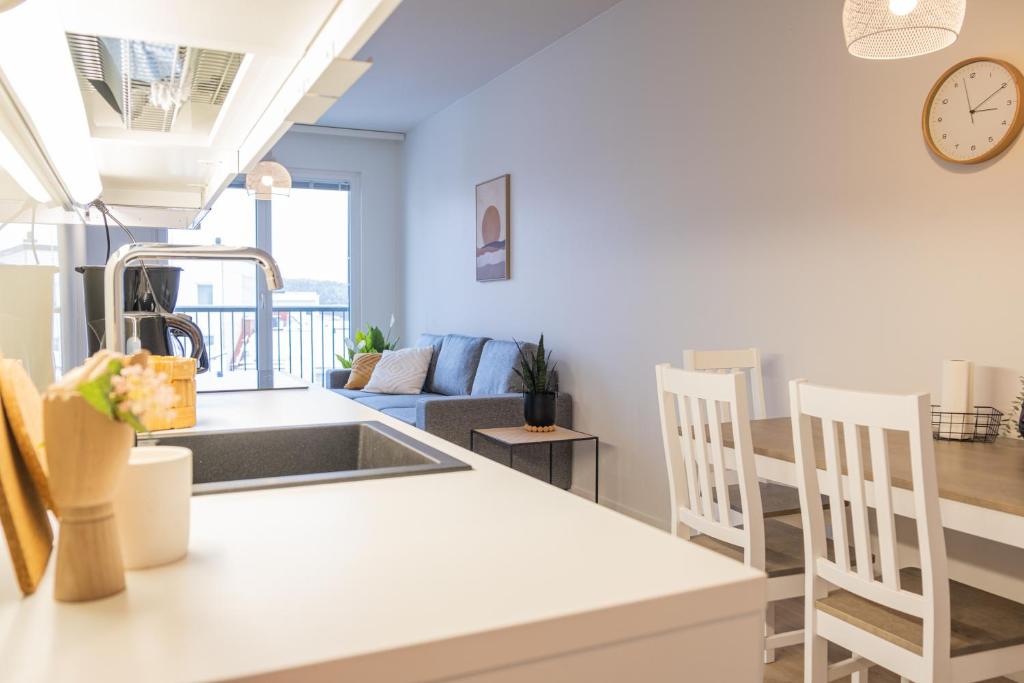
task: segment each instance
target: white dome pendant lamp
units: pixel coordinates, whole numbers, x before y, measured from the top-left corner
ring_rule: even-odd
[[[843,25],[848,50],[854,56],[867,59],[885,60],[907,58],[931,53],[951,45],[957,39],[963,23],[966,9],[966,0],[844,0]]]
[[[288,196],[292,185],[292,180],[290,174],[284,166],[274,161],[261,161],[253,167],[251,171],[246,174],[245,186],[249,194],[260,200],[270,200],[275,196]]]

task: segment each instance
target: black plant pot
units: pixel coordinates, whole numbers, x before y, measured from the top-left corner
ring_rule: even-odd
[[[524,393],[524,414],[526,425],[536,427],[547,427],[555,424],[556,414],[556,392],[544,392],[542,393]]]

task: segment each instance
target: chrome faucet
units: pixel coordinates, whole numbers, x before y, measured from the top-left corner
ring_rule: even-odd
[[[104,277],[105,345],[110,351],[123,352],[125,348],[124,327],[124,273],[130,262],[142,259],[229,260],[253,261],[261,267],[269,290],[283,289],[283,279],[278,265],[270,254],[257,248],[216,245],[175,245],[160,243],[137,243],[123,246],[110,256],[105,267]]]

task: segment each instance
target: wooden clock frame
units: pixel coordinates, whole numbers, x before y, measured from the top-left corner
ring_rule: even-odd
[[[971,57],[952,66],[941,75],[932,87],[926,99],[922,113],[922,130],[923,136],[931,152],[939,158],[947,162],[965,165],[971,165],[981,163],[997,157],[1008,149],[1020,134],[1024,123],[1024,104],[1020,101],[1024,94],[1024,76],[1018,68],[1009,62],[1001,59],[986,57]],[[956,159],[948,156],[938,148],[932,139],[929,120],[932,105],[940,87],[946,82],[953,73],[965,66],[976,62],[990,62],[998,64],[1007,70],[1011,75],[1017,88],[1018,100],[1014,116],[1007,133],[995,147],[981,155],[967,159]]]

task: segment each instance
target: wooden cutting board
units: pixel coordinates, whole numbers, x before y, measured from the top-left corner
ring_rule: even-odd
[[[11,433],[3,400],[0,396],[0,524],[4,532],[20,589],[27,596],[35,591],[45,571],[53,546],[53,532],[43,499]]]
[[[0,396],[4,402],[8,424],[19,452],[46,506],[57,513],[48,485],[48,471],[44,443],[42,399],[28,373],[21,362],[17,360],[0,358]]]

